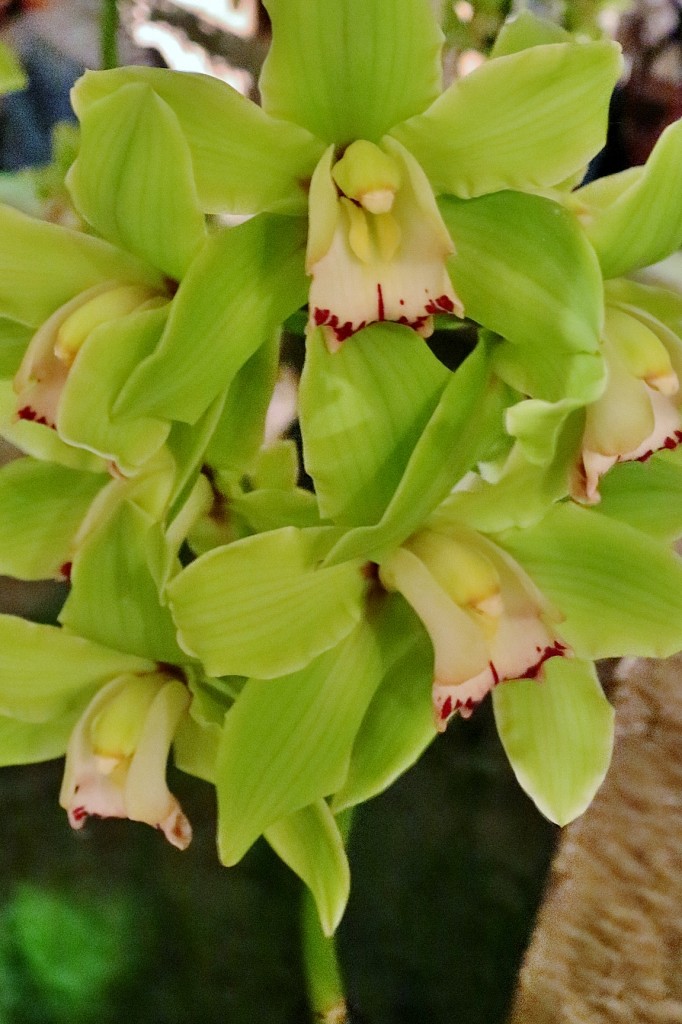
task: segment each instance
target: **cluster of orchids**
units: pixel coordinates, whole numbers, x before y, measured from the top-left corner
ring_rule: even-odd
[[[261,835],[311,889],[324,933],[333,933],[347,901],[346,811],[386,789],[458,714],[466,719],[491,692],[497,730],[518,780],[545,816],[562,825],[586,809],[608,770],[614,719],[595,672],[596,658],[670,655],[682,647],[682,566],[672,544],[682,533],[682,295],[637,274],[682,245],[682,122],[667,128],[646,165],[580,187],[587,165],[605,143],[609,99],[621,72],[620,48],[610,40],[583,41],[527,12],[504,24],[488,62],[442,91],[441,32],[428,1],[372,0],[266,0],[273,40],[260,80],[260,107],[216,79],[141,66],[85,73],[72,92],[81,143],[67,177],[74,227],[0,207],[0,433],[24,454],[0,470],[0,572],[22,580],[69,580],[57,626],[0,615],[0,764],[22,764],[67,755],[60,800],[74,829],[91,817],[125,817],[154,826],[181,850],[191,841],[191,825],[166,780],[167,760],[216,786],[219,858],[233,866]],[[301,443],[271,429],[282,332],[300,337],[305,355],[295,404]],[[4,88],[20,85],[7,65]]]

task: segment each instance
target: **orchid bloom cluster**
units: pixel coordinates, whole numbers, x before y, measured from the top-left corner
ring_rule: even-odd
[[[670,126],[645,166],[578,189],[588,163],[604,144],[609,100],[621,69],[619,47],[610,41],[583,42],[527,13],[504,25],[488,63],[441,92],[440,33],[428,0],[395,0],[387,20],[384,0],[267,0],[273,35],[256,105],[215,79],[143,67],[86,73],[73,90],[81,144],[66,181],[82,231],[0,207],[0,430],[25,455],[0,470],[0,572],[22,579],[68,579],[71,584],[56,627],[0,615],[0,761],[11,765],[67,755],[61,801],[76,829],[90,816],[126,817],[158,827],[180,849],[191,841],[191,825],[166,784],[166,758],[217,788],[219,857],[234,865],[261,834],[312,890],[325,932],[333,932],[348,897],[349,872],[337,814],[376,795],[406,770],[455,714],[468,717],[491,690],[497,728],[518,780],[545,815],[562,825],[586,809],[608,769],[614,718],[596,677],[595,658],[669,655],[682,647],[682,567],[671,545],[682,531],[682,296],[631,276],[682,245],[682,124]],[[306,344],[297,411],[303,447],[266,433],[284,324]],[[434,329],[447,366],[428,344]]]

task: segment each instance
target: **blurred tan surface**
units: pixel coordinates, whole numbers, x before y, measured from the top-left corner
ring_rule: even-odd
[[[682,654],[665,661],[627,661],[617,668],[613,698],[617,711],[617,735],[613,764],[599,795],[584,816],[565,830],[533,938],[520,977],[512,1024],[677,1024],[682,1021],[682,752],[680,746],[682,718]]]

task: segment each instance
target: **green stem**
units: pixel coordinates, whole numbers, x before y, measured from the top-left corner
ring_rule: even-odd
[[[302,951],[309,998],[314,1020],[320,1024],[349,1024],[349,1016],[334,937],[323,933],[314,899],[307,887],[304,892],[302,911]],[[338,814],[337,823],[346,845],[351,827],[352,808]]]
[[[348,1016],[343,986],[333,937],[328,937],[323,934],[319,921],[317,909],[310,891],[305,889],[302,913],[302,937],[303,955],[309,998],[314,1020],[323,1024],[348,1024]]]
[[[117,67],[119,62],[118,55],[118,40],[119,14],[117,0],[102,0],[102,8],[100,18],[100,46],[101,64],[103,69],[109,69]]]

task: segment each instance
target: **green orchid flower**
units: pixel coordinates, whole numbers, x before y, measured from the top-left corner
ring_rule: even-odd
[[[622,277],[672,255],[682,244],[682,210],[676,185],[682,151],[682,120],[666,128],[645,165],[584,186],[564,200],[577,215],[599,259],[605,279],[605,319],[602,335],[602,348],[608,373],[603,394],[587,407],[582,450],[572,477],[571,492],[576,499],[593,503],[599,501],[599,484],[603,475],[616,463],[649,458],[657,451],[674,449],[682,440],[682,422],[679,393],[682,368],[682,322],[679,296],[669,289],[641,286]]]
[[[166,763],[172,740],[191,699],[186,685],[153,659],[106,647],[65,629],[31,623],[6,615],[0,616],[2,647],[0,658],[0,726],[2,764],[28,763],[68,755],[60,799],[74,828],[81,828],[90,814],[102,817],[127,817],[160,828],[172,844],[184,849],[191,838],[191,828],[165,782]]]
[[[389,20],[381,0],[285,0],[270,0],[273,42],[261,76],[262,110],[216,80],[143,67],[89,73],[75,86],[73,102],[84,129],[117,145],[104,113],[114,114],[126,89],[146,87],[179,119],[191,152],[202,209],[260,216],[230,233],[231,280],[225,280],[225,255],[218,246],[200,267],[205,277],[222,281],[190,306],[181,302],[158,350],[141,364],[128,384],[121,410],[188,417],[201,408],[184,409],[178,381],[208,402],[226,373],[233,373],[235,354],[218,351],[218,331],[230,331],[235,320],[253,325],[246,359],[262,337],[260,309],[264,270],[286,317],[309,297],[309,327],[320,326],[334,345],[371,322],[394,319],[427,334],[435,311],[460,312],[458,278],[451,273],[450,256],[460,245],[458,230],[434,201],[443,194],[465,200],[509,189],[539,191],[575,176],[603,142],[608,99],[621,67],[617,47],[609,43],[556,42],[521,53],[506,53],[440,94],[440,33],[428,0],[401,0],[393,5]],[[94,177],[96,160],[80,156],[71,183],[75,196],[82,181]],[[517,275],[537,278],[537,247],[533,241]],[[472,295],[482,295],[475,317],[492,315],[485,282]],[[544,237],[545,225],[536,224],[535,207],[525,216],[530,236]],[[474,234],[489,232],[487,211]],[[192,329],[199,321],[208,325],[201,340]],[[308,296],[306,272],[312,277]]]
[[[116,399],[134,368],[156,345],[168,319],[172,296],[206,238],[205,219],[198,205],[188,149],[177,124],[155,112],[155,97],[150,93],[147,105],[133,104],[137,118],[121,127],[132,160],[162,160],[168,168],[164,190],[150,190],[135,172],[112,164],[80,189],[77,210],[102,238],[32,219],[6,206],[0,206],[0,233],[6,241],[0,248],[0,348],[4,353],[5,373],[13,372],[18,418],[54,428],[63,441],[110,461],[124,474],[133,473],[159,450],[168,437],[171,423],[152,416],[125,420],[115,412]],[[98,143],[89,135],[82,143],[86,154]]]

